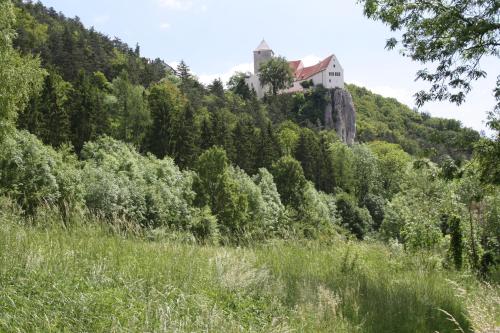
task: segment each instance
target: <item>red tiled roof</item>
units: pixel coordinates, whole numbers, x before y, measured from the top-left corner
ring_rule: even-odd
[[[305,80],[314,75],[326,69],[330,63],[334,55],[330,55],[330,56],[326,58],[317,64],[312,66],[306,67],[300,67],[301,61],[290,61],[289,64],[291,68],[294,73],[296,80]]]
[[[296,73],[298,69],[302,62],[301,60],[298,60],[294,61],[289,61],[289,64],[294,74]]]

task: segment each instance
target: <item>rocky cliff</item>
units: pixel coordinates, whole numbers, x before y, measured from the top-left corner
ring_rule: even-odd
[[[330,101],[326,108],[324,118],[325,127],[328,129],[335,129],[342,141],[349,145],[353,144],[356,136],[356,113],[351,94],[346,90],[339,88],[330,90]]]

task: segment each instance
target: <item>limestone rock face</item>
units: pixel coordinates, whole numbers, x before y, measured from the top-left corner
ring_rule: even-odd
[[[349,145],[353,144],[356,136],[356,113],[351,94],[346,90],[339,88],[335,88],[330,91],[331,102],[327,105],[324,116],[324,121],[326,129],[335,129],[335,130],[343,142]]]

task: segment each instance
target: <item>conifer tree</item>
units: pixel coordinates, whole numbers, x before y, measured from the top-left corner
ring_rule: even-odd
[[[329,152],[329,144],[325,137],[321,135],[320,142],[320,146],[318,162],[318,167],[319,171],[318,176],[319,183],[317,185],[319,190],[323,191],[327,193],[334,193],[335,186],[334,177],[334,169],[333,162],[331,156]]]
[[[205,150],[213,146],[214,144],[213,139],[212,126],[210,120],[206,118],[204,118],[201,123],[200,136],[199,146],[201,150]]]
[[[234,150],[233,143],[232,132],[230,128],[228,119],[227,114],[227,110],[222,109],[218,110],[212,114],[212,124],[213,144],[224,148],[227,154],[232,161],[234,158]]]
[[[172,126],[172,119],[174,114],[179,112],[184,104],[184,100],[178,88],[173,84],[167,81],[154,85],[150,90],[148,101],[152,120],[152,124],[147,137],[147,144],[150,151],[158,157],[162,158],[173,151],[172,142],[173,135]]]
[[[254,127],[250,121],[241,119],[236,125],[233,133],[234,151],[235,154],[234,161],[241,169],[245,170],[248,174],[252,174],[256,172],[255,165],[255,140]]]
[[[320,171],[318,167],[320,152],[319,143],[317,137],[313,131],[309,129],[302,129],[300,135],[298,143],[296,148],[295,155],[296,159],[301,163],[305,175],[307,179],[313,181],[317,186],[320,182],[319,179],[320,175]]]
[[[98,114],[103,111],[98,102],[98,89],[93,85],[90,76],[83,71],[80,71],[71,96],[72,103],[71,118],[71,123],[72,141],[76,151],[79,152],[83,147],[84,143],[97,137],[98,133],[96,129],[97,125]]]
[[[43,116],[42,123],[42,127],[40,134],[42,141],[55,147],[59,147],[61,145],[70,141],[70,123],[68,107],[68,101],[71,85],[63,80],[57,73],[52,73],[46,77],[44,87],[41,95],[40,112]]]
[[[188,167],[193,165],[193,163],[197,158],[199,150],[197,144],[199,141],[199,129],[195,122],[195,114],[192,106],[188,104],[183,112],[176,130],[175,141],[176,141],[175,156],[176,161],[180,167]]]
[[[224,98],[224,87],[222,82],[220,78],[217,79],[216,78],[208,88],[210,93],[220,98]]]
[[[279,158],[280,150],[279,144],[276,136],[273,129],[271,122],[268,122],[266,127],[262,129],[259,134],[257,145],[256,158],[256,166],[260,168],[263,167],[269,169],[275,161]]]

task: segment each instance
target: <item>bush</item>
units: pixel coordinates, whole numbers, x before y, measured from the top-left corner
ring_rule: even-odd
[[[212,215],[208,207],[204,207],[199,213],[194,216],[191,224],[189,229],[193,235],[199,243],[213,245],[218,244],[219,240],[219,233],[217,221],[216,217]]]
[[[356,204],[356,200],[351,196],[345,193],[341,193],[336,196],[336,204],[338,212],[342,220],[342,225],[351,232],[359,239],[363,239],[367,232],[371,230],[373,225],[373,221],[370,214],[366,208],[359,208]]]
[[[85,200],[88,208],[93,212],[109,219],[116,218],[124,218],[146,227],[172,226],[183,229],[188,227],[192,217],[197,211],[193,206],[195,194],[192,189],[193,174],[189,172],[183,172],[174,164],[173,160],[167,157],[161,160],[150,155],[145,157],[141,155],[131,146],[107,137],[102,137],[95,142],[87,143],[82,150],[82,157],[84,161],[83,171],[85,191]]]
[[[76,158],[67,151],[60,153],[45,145],[33,135],[24,131],[17,131],[0,143],[0,195],[7,195],[16,201],[27,215],[34,215],[39,205],[48,205],[57,206],[66,216],[69,209],[80,207],[83,203],[83,189],[81,185],[81,176],[77,166]]]
[[[307,183],[300,163],[291,156],[284,156],[273,164],[272,171],[276,184],[278,190],[280,194],[282,202],[286,205],[289,205],[296,209],[300,207],[302,199],[302,193]]]
[[[301,203],[298,216],[300,224],[306,237],[311,238],[317,238],[322,233],[327,233],[333,230],[333,226],[336,221],[336,206],[332,199],[332,196],[317,191],[312,183],[308,182],[303,190]]]
[[[253,180],[259,188],[261,193],[264,204],[263,208],[264,212],[264,227],[263,225],[264,232],[270,236],[280,232],[287,226],[288,220],[284,206],[281,201],[274,179],[271,173],[264,168],[261,168],[253,178]]]

